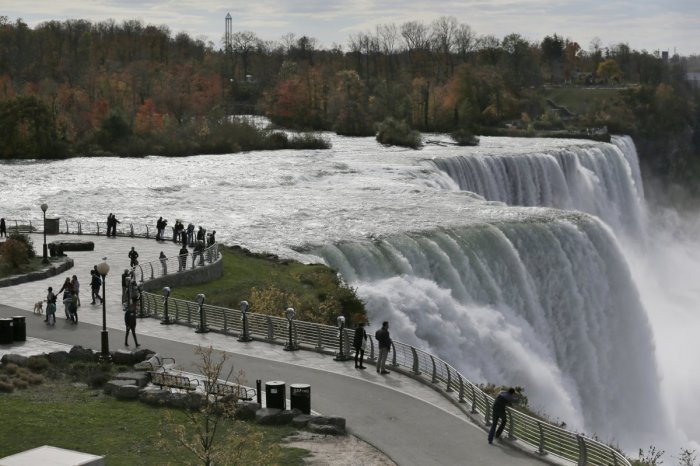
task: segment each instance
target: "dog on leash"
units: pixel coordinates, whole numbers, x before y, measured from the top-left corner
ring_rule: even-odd
[[[35,303],[34,308],[33,310],[34,314],[40,315],[43,314],[43,301],[39,301]]]

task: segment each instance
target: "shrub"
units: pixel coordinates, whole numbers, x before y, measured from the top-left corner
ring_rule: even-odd
[[[46,356],[31,356],[28,358],[27,367],[34,372],[42,372],[46,370],[49,366],[49,362]]]
[[[7,393],[12,393],[14,390],[14,386],[11,382],[3,380],[0,380],[0,392]]]
[[[0,254],[3,262],[7,263],[12,268],[17,268],[21,265],[29,262],[28,251],[26,245],[23,243],[13,239],[9,239],[0,246]]]
[[[389,117],[379,124],[376,140],[382,144],[387,145],[394,145],[419,149],[422,145],[421,136],[419,132],[411,129],[405,120],[399,121]]]
[[[460,146],[477,146],[479,143],[479,138],[466,128],[462,128],[455,131],[451,134],[451,138]]]

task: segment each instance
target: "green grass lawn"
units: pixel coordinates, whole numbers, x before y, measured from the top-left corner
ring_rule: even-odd
[[[584,114],[600,102],[605,101],[617,100],[624,89],[613,88],[579,87],[565,86],[561,87],[547,89],[544,93],[545,98],[549,98],[558,105],[566,107],[569,111],[579,114]]]
[[[348,318],[355,320],[366,315],[363,304],[356,296],[353,290],[341,284],[335,271],[323,264],[305,264],[295,261],[281,260],[262,254],[253,254],[237,248],[221,248],[225,273],[222,278],[208,283],[186,287],[173,288],[171,297],[189,300],[193,300],[198,293],[205,293],[207,304],[238,309],[240,301],[245,300],[250,303],[252,312],[280,315],[289,306],[296,308],[298,319],[325,323],[335,325],[335,319],[341,312]]]
[[[163,425],[165,421],[165,408],[152,407],[136,401],[119,401],[96,390],[82,385],[74,386],[68,381],[47,381],[43,384],[12,392],[0,394],[0,458],[44,445],[49,445],[99,455],[105,455],[107,465],[162,465],[199,464],[194,455],[166,435],[165,445],[159,445],[159,432],[167,432]],[[279,445],[283,438],[296,431],[289,427],[262,427],[254,425],[248,425],[253,431],[262,433],[263,442],[252,444],[252,457],[245,464],[255,464],[257,450],[264,451],[274,445]],[[281,446],[277,460],[272,464],[291,465],[302,465],[302,458],[309,452],[295,448],[288,448]],[[243,424],[239,421],[227,420],[221,433],[222,438],[231,432],[235,433]],[[183,412],[171,410],[173,420],[192,429],[187,423]]]

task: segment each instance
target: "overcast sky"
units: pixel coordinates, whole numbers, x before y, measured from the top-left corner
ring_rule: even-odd
[[[47,20],[87,19],[95,22],[111,18],[115,20],[140,19],[146,24],[167,25],[174,34],[183,31],[194,37],[214,42],[217,48],[221,45],[225,16],[229,11],[233,19],[233,31],[251,31],[264,40],[278,40],[287,33],[315,37],[326,48],[335,43],[346,47],[351,33],[375,31],[376,25],[419,20],[428,23],[441,16],[453,16],[461,23],[467,24],[479,35],[492,34],[500,38],[515,31],[533,42],[555,33],[578,42],[583,49],[588,49],[592,39],[598,36],[603,46],[624,42],[634,49],[677,51],[681,55],[700,54],[700,0],[444,0],[440,1],[356,0],[255,0],[248,1],[186,0],[0,0],[0,15],[8,16],[11,21],[21,18],[32,27]]]

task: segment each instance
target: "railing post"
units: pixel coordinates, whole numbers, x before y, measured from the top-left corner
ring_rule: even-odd
[[[545,438],[544,429],[541,421],[537,421],[538,431],[539,429],[539,435],[538,454],[542,456],[546,455],[547,453],[545,450]]]
[[[130,236],[133,237],[134,237],[134,229],[133,224],[130,224]]]
[[[419,361],[416,349],[413,347],[411,347],[412,355],[413,359],[412,370],[415,375],[419,375],[421,374],[419,366]]]
[[[66,234],[69,234],[69,229],[68,222],[69,221],[65,220],[66,228]],[[31,226],[31,221],[30,224]]]
[[[476,398],[477,392],[472,384],[471,388],[472,396],[472,404],[470,412],[475,415],[478,411],[477,408]]]
[[[485,405],[485,411],[484,415],[485,421],[485,425],[489,426],[491,423],[491,413],[492,407],[490,403],[486,394],[482,392],[483,394]]]
[[[149,262],[149,266],[151,271],[151,275],[150,279],[153,280],[154,278],[154,271],[152,263]]]
[[[508,410],[507,408],[508,424],[508,439],[511,440],[516,440],[516,438],[514,434],[514,428],[515,418],[513,415],[513,410],[509,408]]]
[[[368,335],[369,338],[368,339],[370,343],[370,354],[368,360],[374,361],[375,359],[374,340],[371,336]]]
[[[150,238],[149,233],[149,228],[147,224],[146,227],[146,238],[148,239]]]
[[[267,320],[268,333],[267,338],[269,340],[274,340],[274,328],[271,317],[267,316],[266,320]]]
[[[97,236],[100,236],[100,229],[99,222],[96,222],[97,232]]]
[[[464,382],[462,377],[460,373],[458,372],[457,374],[459,381],[460,388],[458,401],[461,403],[466,403],[466,401],[464,398],[465,393],[464,386]]]
[[[578,466],[585,466],[587,463],[587,455],[586,446],[584,438],[580,435],[577,435],[577,439],[579,447],[579,451]]]
[[[447,383],[446,392],[452,392],[453,390],[451,387],[451,372],[449,367],[446,362],[445,364],[444,362],[447,373]]]
[[[321,352],[323,348],[322,339],[322,328],[323,327],[319,326],[317,328],[317,345],[316,347],[317,351]]]
[[[432,377],[431,382],[434,383],[438,383],[436,371],[436,365],[434,357],[431,355],[430,355],[432,366]]]
[[[80,222],[78,222],[78,234],[81,235],[82,235],[82,223]]]
[[[397,358],[395,345],[393,341],[391,342],[392,356],[392,366],[397,366]]]

